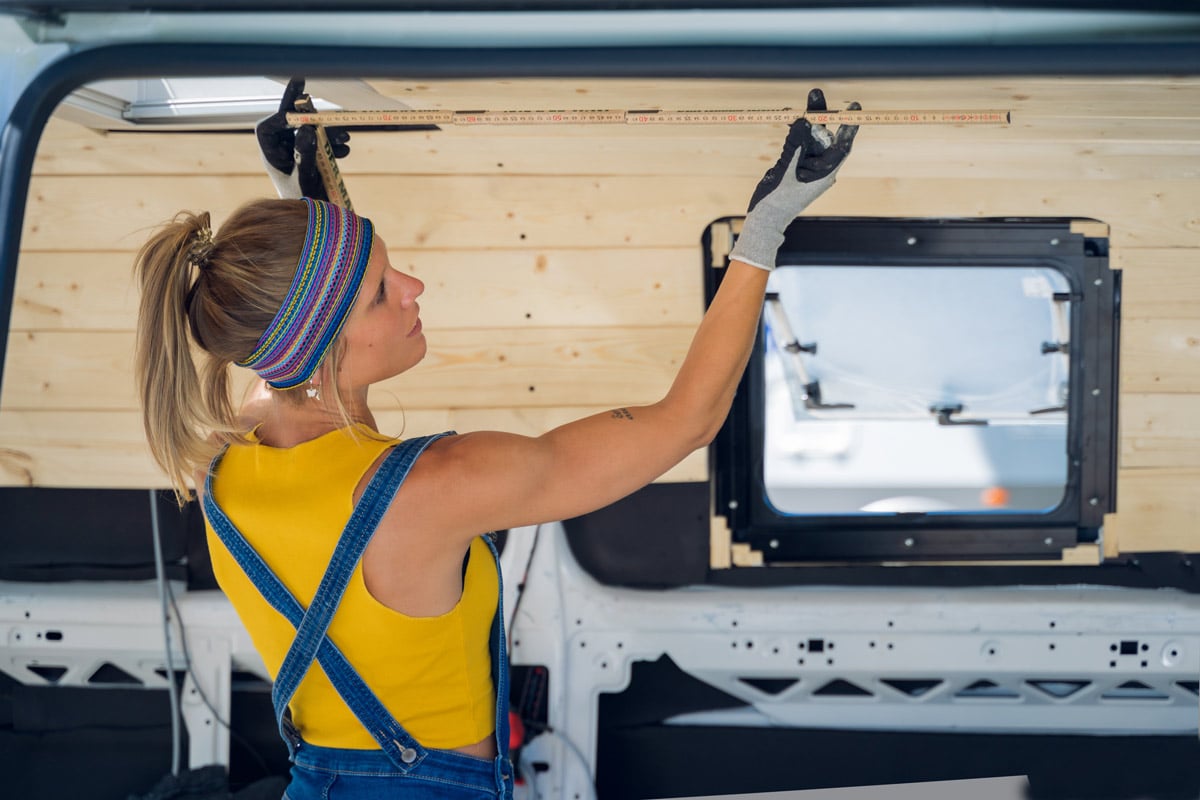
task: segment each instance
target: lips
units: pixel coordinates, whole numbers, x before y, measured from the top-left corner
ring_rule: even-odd
[[[419,316],[416,322],[413,327],[406,336],[406,338],[410,338],[415,336],[421,333],[422,329],[422,324]]]

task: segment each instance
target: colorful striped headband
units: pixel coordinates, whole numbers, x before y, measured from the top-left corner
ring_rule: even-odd
[[[310,379],[340,331],[356,299],[369,259],[373,238],[373,226],[370,221],[333,204],[302,198],[308,206],[308,228],[296,273],[286,298],[251,355],[237,364],[252,369],[271,386],[278,389],[293,388]]]

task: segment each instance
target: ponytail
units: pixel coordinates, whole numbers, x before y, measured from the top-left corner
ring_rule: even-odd
[[[141,293],[135,353],[135,372],[142,405],[144,426],[152,455],[166,473],[181,506],[188,498],[190,475],[212,458],[221,446],[239,438],[237,417],[230,394],[229,366],[251,353],[286,295],[296,267],[307,224],[307,210],[301,201],[269,200],[247,204],[234,213],[214,238],[208,213],[181,212],[149,239],[136,256],[135,274]],[[198,348],[203,362],[199,371],[192,355]]]

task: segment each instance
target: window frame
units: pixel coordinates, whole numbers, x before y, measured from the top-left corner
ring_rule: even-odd
[[[1067,279],[1071,298],[1067,449],[1068,475],[1061,504],[1048,513],[945,512],[874,515],[827,514],[789,515],[772,509],[763,478],[765,418],[764,351],[762,328],[728,419],[711,448],[711,480],[715,514],[726,518],[733,540],[761,553],[764,563],[882,560],[1061,559],[1064,550],[1098,539],[1105,515],[1116,509],[1117,414],[1120,271],[1109,269],[1107,237],[1094,235],[1100,222],[1058,218],[928,219],[801,217],[788,228],[778,261],[779,265],[813,266],[1055,268]],[[710,302],[728,263],[727,246],[743,218],[731,217],[715,221],[703,235],[706,299]]]

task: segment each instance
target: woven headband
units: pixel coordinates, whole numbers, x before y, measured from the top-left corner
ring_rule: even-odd
[[[310,379],[340,331],[356,299],[369,258],[373,239],[373,226],[370,221],[331,203],[303,198],[308,207],[308,227],[298,266],[286,298],[250,356],[237,364],[252,369],[271,386],[278,389],[292,388]]]

